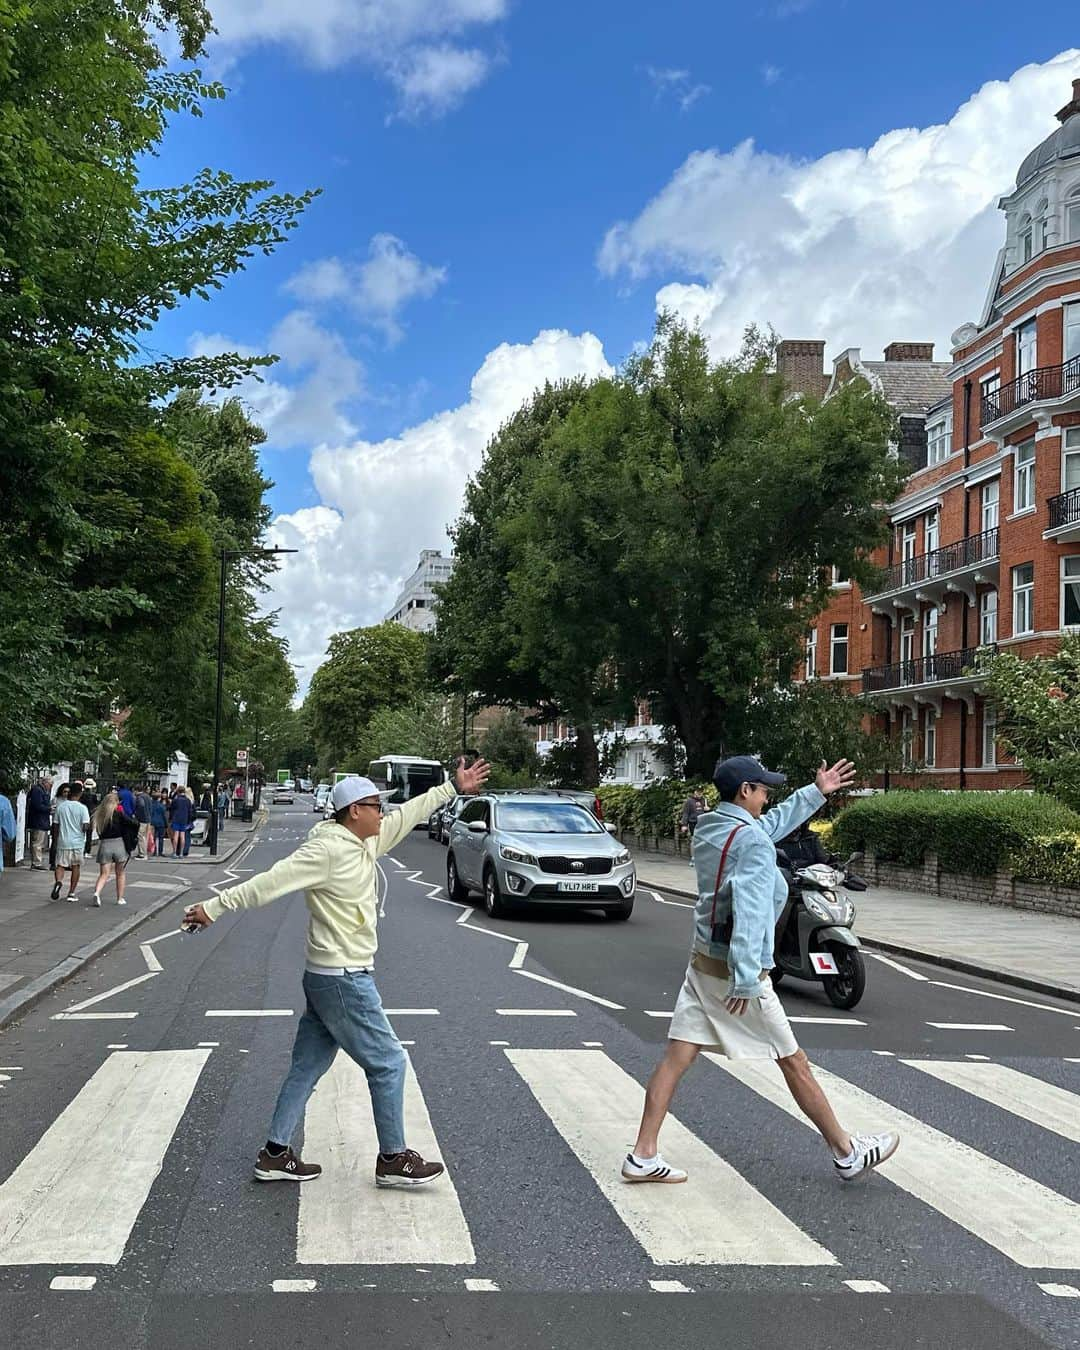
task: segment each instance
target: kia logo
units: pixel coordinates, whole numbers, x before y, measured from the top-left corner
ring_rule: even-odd
[[[585,871],[585,862],[578,860],[573,860],[571,863],[571,870],[576,871]]]

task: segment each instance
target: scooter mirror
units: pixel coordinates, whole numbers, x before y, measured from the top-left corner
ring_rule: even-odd
[[[852,865],[863,860],[865,855],[862,851],[856,851],[850,855],[844,864],[845,870]]]

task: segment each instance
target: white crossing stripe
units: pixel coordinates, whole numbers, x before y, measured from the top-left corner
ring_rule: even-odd
[[[341,1052],[320,1081],[308,1105],[305,1120],[305,1152],[321,1161],[324,1175],[314,1188],[301,1186],[297,1235],[297,1263],[310,1265],[475,1265],[475,1256],[468,1227],[449,1173],[418,1189],[377,1189],[373,1181],[378,1144],[367,1084],[362,1069]],[[409,1145],[428,1159],[439,1158],[439,1148],[411,1061],[407,1065],[404,1095],[405,1135]]]
[[[903,1060],[905,1064],[985,1100],[1019,1117],[1076,1142],[1080,1142],[1080,1096],[999,1063]]]
[[[96,1284],[97,1276],[57,1276],[52,1279],[49,1286],[50,1290],[65,1291],[84,1291],[93,1289]]]
[[[818,1016],[789,1016],[788,1020],[792,1023],[823,1025],[864,1026],[867,1024],[854,1018]]]
[[[855,1293],[890,1293],[889,1287],[876,1280],[868,1280],[850,1279],[842,1282]]]
[[[0,1265],[83,1264],[117,1264],[120,1258],[210,1052],[197,1049],[152,1052],[117,1052],[110,1055],[0,1188]]]
[[[644,1089],[601,1050],[508,1050],[504,1052],[561,1135],[648,1256],[658,1265],[726,1264],[753,1265],[834,1265],[837,1259],[808,1236],[726,1162],[673,1116],[665,1122],[665,1147],[691,1174],[690,1184],[625,1183],[620,1176],[619,1133],[639,1115]]]
[[[499,1292],[500,1287],[496,1282],[489,1279],[465,1279],[464,1284],[467,1291],[474,1292]]]
[[[551,1009],[531,1008],[527,1009],[503,1008],[497,1008],[496,1013],[501,1016],[544,1017],[574,1017],[578,1014],[573,1010],[563,1009]]]
[[[815,1065],[813,1070],[840,1119],[854,1131],[869,1132],[886,1127],[900,1130],[902,1144],[879,1175],[921,1200],[1024,1267],[1051,1269],[1080,1267],[1080,1206],[1037,1182]],[[733,1061],[705,1051],[706,1058],[808,1127],[813,1128],[802,1114],[769,1061]]]
[[[691,1291],[686,1285],[679,1281],[675,1280],[649,1280],[650,1287],[654,1292],[667,1293],[690,1293]]]
[[[984,1024],[940,1022],[927,1022],[926,1024],[938,1029],[972,1031],[1014,1031],[1012,1027],[1002,1024]]]
[[[293,1009],[267,1009],[218,1009],[206,1010],[204,1017],[256,1017],[293,1016]]]
[[[1071,1285],[1052,1283],[1038,1283],[1038,1287],[1045,1293],[1051,1296],[1057,1297],[1080,1298],[1080,1289]]]

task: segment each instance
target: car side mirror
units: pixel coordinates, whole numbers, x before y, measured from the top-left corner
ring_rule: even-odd
[[[469,822],[467,827],[470,832],[479,834],[487,832],[488,828],[486,822],[479,820],[473,820]]]
[[[617,826],[613,823],[604,823],[604,828],[606,832],[612,835],[616,834],[617,830]]]

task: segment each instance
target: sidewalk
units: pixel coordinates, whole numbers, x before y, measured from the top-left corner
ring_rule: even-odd
[[[1080,921],[1066,917],[969,902],[882,887],[871,887],[867,893],[854,896],[857,909],[855,930],[863,945],[1072,1000],[1080,1001]],[[635,850],[639,886],[656,887],[693,901],[695,875],[686,862],[663,855]]]
[[[85,859],[79,886],[81,904],[66,903],[67,879],[60,900],[50,901],[53,872],[32,870],[29,866],[8,867],[0,876],[0,1027],[9,1021],[188,890],[201,884],[204,866],[224,864],[246,844],[264,817],[258,815],[251,824],[227,821],[217,858],[209,858],[205,847],[183,860],[166,855],[129,863],[124,907],[116,906],[114,881],[110,880],[103,893],[101,909],[89,905],[99,868],[92,857]]]

